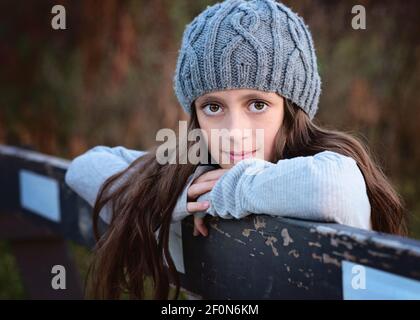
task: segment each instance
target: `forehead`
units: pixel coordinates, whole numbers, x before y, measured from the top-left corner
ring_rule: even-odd
[[[268,92],[259,90],[251,89],[229,89],[227,90],[215,91],[204,94],[197,98],[196,102],[198,103],[205,100],[210,99],[215,99],[225,101],[233,100],[231,101],[241,100],[253,97],[257,97],[275,100],[281,100],[281,96],[274,92]]]

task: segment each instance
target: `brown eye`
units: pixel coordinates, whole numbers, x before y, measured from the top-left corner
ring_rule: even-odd
[[[250,110],[257,113],[265,111],[265,110],[268,105],[265,103],[261,101],[254,101],[250,106]]]
[[[212,104],[211,103],[209,110],[212,112],[217,112],[219,108],[219,106]]]
[[[265,104],[260,102],[256,102],[255,104],[255,108],[258,110],[260,110],[264,109]]]
[[[203,107],[203,109],[204,113],[211,116],[211,115],[215,115],[220,113],[221,111],[221,107],[219,105],[215,104],[208,104]]]

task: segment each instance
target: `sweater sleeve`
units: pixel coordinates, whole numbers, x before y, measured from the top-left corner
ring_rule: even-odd
[[[331,151],[324,151],[312,156],[302,156],[289,159],[283,159],[273,163],[255,158],[245,159],[239,162],[221,177],[210,192],[201,196],[198,200],[209,199],[211,204],[205,213],[226,218],[241,218],[252,213],[338,223],[365,229],[371,229],[370,214],[371,209],[363,176],[354,159]]]
[[[68,186],[93,207],[100,188],[107,178],[127,168],[133,161],[147,153],[146,151],[141,151],[129,149],[122,146],[111,147],[100,145],[94,147],[86,152],[73,159],[65,175],[65,181]],[[187,192],[189,187],[198,176],[215,168],[212,166],[207,166],[203,165],[197,167],[195,171],[188,179],[186,185],[181,193],[178,197],[177,202],[172,215],[172,222],[176,222],[181,220],[189,215],[187,211]],[[101,210],[99,214],[102,219],[109,224],[111,220],[112,214],[111,206],[108,202]]]
[[[90,149],[72,160],[65,175],[65,181],[68,186],[93,207],[100,188],[107,178],[127,168],[133,161],[147,153],[146,151],[131,150],[121,146],[111,147],[99,145]],[[111,208],[108,202],[102,209],[99,215],[105,222],[109,224],[111,220]]]

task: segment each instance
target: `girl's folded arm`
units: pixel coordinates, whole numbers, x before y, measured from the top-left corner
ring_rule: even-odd
[[[100,188],[107,178],[127,168],[133,161],[147,153],[146,151],[141,151],[129,149],[121,146],[111,147],[99,145],[90,149],[84,153],[73,159],[69,166],[65,176],[65,180],[66,184],[93,207]],[[100,211],[100,216],[105,222],[110,223],[111,214],[109,203]]]
[[[66,173],[65,178],[66,184],[93,207],[100,188],[107,178],[127,168],[133,161],[147,153],[147,151],[141,151],[129,149],[122,146],[111,147],[100,145],[93,148],[73,159]],[[195,178],[207,171],[213,169],[210,167],[199,167],[189,178],[185,187],[179,196],[173,212],[172,223],[181,220],[189,215],[187,211],[187,190]],[[110,223],[112,214],[110,205],[109,203],[104,206],[100,212],[100,216],[106,223]]]
[[[354,159],[331,151],[324,151],[312,156],[305,156],[279,160],[276,164],[258,159],[244,159],[221,177],[207,197],[212,201],[207,213],[227,218],[240,218],[252,213],[291,217],[311,220],[336,222],[370,230],[370,205],[363,176]]]

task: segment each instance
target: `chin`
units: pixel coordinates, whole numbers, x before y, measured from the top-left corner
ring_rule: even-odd
[[[229,169],[233,167],[235,165],[233,164],[219,164],[219,166],[223,169]]]

